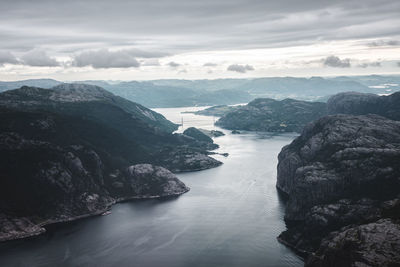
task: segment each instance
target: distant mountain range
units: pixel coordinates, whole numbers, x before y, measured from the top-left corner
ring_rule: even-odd
[[[165,107],[203,106],[226,105],[245,103],[259,97],[281,100],[287,98],[312,101],[326,101],[330,96],[338,93],[350,91],[366,93],[387,94],[400,90],[400,76],[390,76],[371,75],[367,76],[345,76],[330,78],[313,77],[309,78],[282,77],[247,79],[179,80],[172,79],[145,81],[112,82],[97,80],[89,80],[76,82],[99,86],[117,95],[138,103],[150,108]],[[24,85],[45,88],[50,88],[63,82],[50,79],[34,79],[29,80],[10,82],[0,82],[0,92],[18,88]]]

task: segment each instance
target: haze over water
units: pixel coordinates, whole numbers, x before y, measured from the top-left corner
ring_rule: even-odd
[[[284,213],[284,205],[275,189],[277,156],[283,146],[291,142],[295,136],[291,134],[275,135],[248,133],[234,136],[228,131],[223,131],[228,135],[214,139],[220,146],[219,152],[229,152],[229,157],[216,156],[225,163],[220,167],[204,171],[179,174],[178,177],[192,190],[177,198],[166,200],[149,200],[121,203],[113,206],[111,215],[95,217],[67,224],[52,226],[45,235],[30,239],[0,244],[0,266],[233,266],[302,266],[302,260],[286,247],[277,242],[276,238],[285,227],[283,219]],[[213,117],[198,116],[191,114],[181,114],[182,111],[197,110],[201,108],[156,109],[174,122],[180,122],[184,117],[184,128],[192,126],[214,130]]]

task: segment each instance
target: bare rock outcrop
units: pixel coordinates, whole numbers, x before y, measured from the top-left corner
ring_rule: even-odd
[[[289,145],[283,148],[279,155],[277,188],[288,197],[285,220],[289,229],[278,236],[279,240],[306,255],[316,251],[326,251],[319,249],[322,240],[334,231],[338,231],[345,227],[374,223],[381,219],[388,218],[395,220],[399,217],[400,211],[400,149],[400,122],[394,121],[375,115],[354,116],[350,115],[333,115],[324,117],[310,124],[303,130],[302,134]],[[342,266],[337,261],[336,266]],[[396,243],[400,240],[398,235]],[[377,232],[377,235],[384,230]]]

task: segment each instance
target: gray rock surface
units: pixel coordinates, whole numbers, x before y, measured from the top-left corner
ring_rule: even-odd
[[[331,233],[327,238],[323,240],[321,246],[316,253],[311,256],[307,261],[305,266],[310,267],[337,266],[349,267],[352,266],[373,266],[392,267],[400,265],[400,224],[388,219],[382,219],[376,222],[343,229],[337,232]]]
[[[333,231],[337,231],[343,227],[368,223],[373,223],[382,218],[389,218],[396,219],[400,214],[400,164],[400,122],[394,121],[375,115],[354,116],[350,115],[333,115],[324,117],[310,124],[303,130],[302,134],[289,145],[284,147],[279,155],[277,187],[283,193],[288,196],[285,218],[288,229],[279,236],[279,240],[300,252],[307,254],[317,250],[322,239]]]
[[[346,197],[384,197],[388,195],[394,196],[399,192],[395,192],[399,183],[400,165],[396,164],[400,157],[400,122],[389,120],[379,116],[372,115],[364,116],[335,115],[322,118],[312,123],[305,128],[302,134],[289,145],[284,147],[279,155],[277,186],[280,190],[294,197],[289,199],[286,218],[293,220],[300,220],[304,219],[305,212],[314,205],[329,201],[333,202]]]
[[[190,190],[185,184],[178,179],[175,174],[162,167],[149,164],[137,164],[127,168],[123,176],[116,179],[120,182],[115,187],[121,190],[114,190],[114,192],[121,196],[119,200],[122,200],[136,198],[154,198],[176,196],[184,193]]]
[[[215,159],[200,152],[194,152],[184,147],[172,149],[167,148],[161,151],[160,154],[161,155],[160,160],[157,164],[165,167],[175,173],[180,172],[198,171],[216,167],[221,165],[223,163]],[[209,154],[213,154],[212,152]]]

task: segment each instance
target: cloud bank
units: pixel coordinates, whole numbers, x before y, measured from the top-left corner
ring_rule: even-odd
[[[7,51],[0,51],[0,66],[4,64],[19,64],[19,60],[11,53]]]
[[[123,50],[115,51],[110,51],[106,49],[102,49],[95,51],[89,51],[81,53],[75,56],[73,61],[73,65],[80,67],[91,66],[94,68],[128,68],[132,67],[136,68],[140,66],[140,63],[136,59],[133,54],[128,51]]]
[[[22,56],[21,60],[24,65],[40,67],[53,67],[60,66],[60,63],[55,59],[47,55],[47,53],[43,50],[39,50],[35,49],[27,53]]]
[[[379,72],[393,73],[399,70],[396,64],[400,59],[400,0],[334,0],[328,1],[306,0],[302,1],[294,0],[267,1],[263,0],[150,0],[146,1],[138,0],[68,0],[1,0],[0,10],[7,10],[0,17],[0,57],[1,77],[11,79],[9,75],[37,75],[43,77],[48,73],[69,76],[56,78],[67,79],[74,75],[81,75],[85,78],[104,77],[104,71],[113,78],[120,79],[134,75],[140,79],[144,74],[149,78],[171,78],[184,66],[188,71],[185,77],[194,79],[213,68],[213,74],[204,77],[209,78],[229,77],[237,73],[245,73],[249,76],[276,75],[318,75],[324,66],[330,75],[348,73],[346,68],[351,68],[352,74],[367,74],[379,70],[365,60],[382,62]],[[258,66],[254,71],[236,62],[245,62],[250,66]],[[312,62],[312,64],[290,64],[289,62]]]

